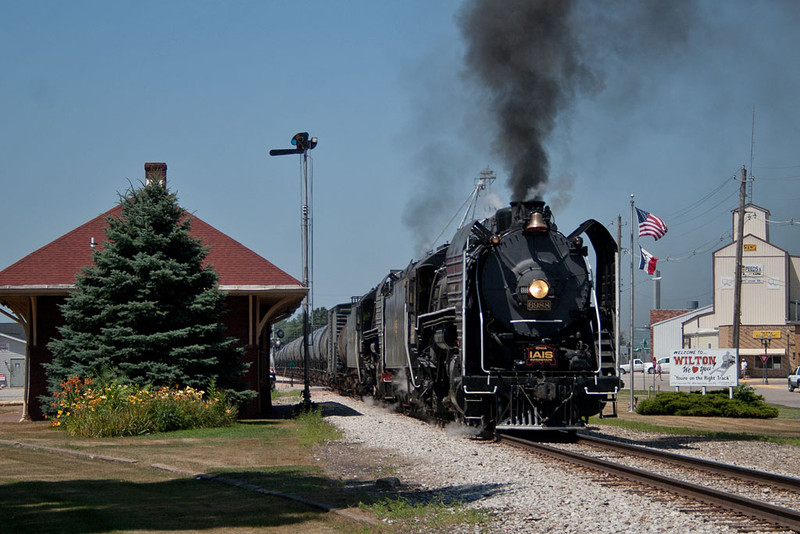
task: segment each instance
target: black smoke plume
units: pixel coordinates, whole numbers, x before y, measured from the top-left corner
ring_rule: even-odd
[[[488,103],[496,120],[498,132],[493,147],[504,160],[511,174],[509,184],[513,200],[525,200],[539,194],[548,180],[549,166],[545,143],[557,123],[557,116],[572,103],[576,96],[586,91],[595,91],[602,85],[597,75],[580,60],[580,45],[573,33],[570,18],[575,2],[571,0],[506,0],[499,2],[492,0],[472,0],[461,14],[461,27],[467,43],[465,62],[467,79],[478,83],[487,93]]]

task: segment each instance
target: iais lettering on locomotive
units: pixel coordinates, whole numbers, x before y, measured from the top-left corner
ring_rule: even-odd
[[[312,333],[309,351],[311,378],[336,389],[397,403],[407,410],[456,420],[485,429],[576,430],[614,398],[620,385],[615,366],[614,326],[616,301],[615,266],[616,243],[604,225],[589,219],[567,236],[558,231],[549,207],[540,201],[525,201],[497,211],[494,217],[462,226],[448,243],[402,270],[391,271],[371,292],[330,309],[328,325]],[[284,370],[291,361],[296,369],[302,369],[302,338],[282,348],[275,356],[276,365]],[[588,237],[596,258],[593,270],[583,236]]]

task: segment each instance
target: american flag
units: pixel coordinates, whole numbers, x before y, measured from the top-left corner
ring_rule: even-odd
[[[639,224],[639,237],[650,236],[657,240],[664,236],[668,231],[666,225],[662,219],[652,214],[638,208],[636,208]]]
[[[651,275],[655,273],[657,263],[658,259],[644,249],[640,247],[641,257],[639,267],[640,270],[646,270],[647,274]]]

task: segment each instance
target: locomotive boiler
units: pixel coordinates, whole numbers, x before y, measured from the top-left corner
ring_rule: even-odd
[[[620,382],[616,372],[614,328],[616,303],[615,264],[616,243],[603,225],[589,219],[567,236],[558,231],[550,208],[540,201],[526,201],[498,210],[493,217],[462,226],[449,242],[401,270],[393,270],[369,292],[329,310],[328,325],[312,333],[309,351],[312,377],[334,388],[395,403],[409,411],[456,420],[488,430],[577,430],[609,401],[615,401]],[[293,361],[296,369],[303,367],[302,338],[284,347],[274,355],[277,368],[284,369]],[[585,236],[594,252],[593,268]]]

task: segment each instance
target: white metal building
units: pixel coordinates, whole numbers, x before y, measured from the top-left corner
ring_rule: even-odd
[[[750,204],[745,207],[742,270],[741,315],[739,354],[748,361],[749,368],[758,374],[766,367],[768,376],[785,376],[790,368],[800,365],[797,353],[797,338],[800,325],[800,258],[769,242],[769,210]],[[682,322],[683,348],[730,348],[732,344],[737,229],[739,209],[733,211],[734,241],[713,253],[714,302],[706,312],[686,319]]]
[[[652,337],[653,357],[658,358],[667,357],[671,355],[672,351],[688,347],[687,342],[692,342],[691,347],[716,348],[716,346],[708,346],[704,343],[711,341],[703,338],[701,344],[700,339],[689,340],[685,340],[684,335],[684,323],[689,321],[699,316],[704,315],[713,310],[713,306],[709,305],[704,307],[686,311],[682,313],[651,324],[652,330]],[[713,330],[713,343],[716,343],[716,330]]]
[[[24,331],[21,326],[15,323],[0,323],[0,388],[11,387],[24,387],[25,374],[26,342],[24,338]]]

